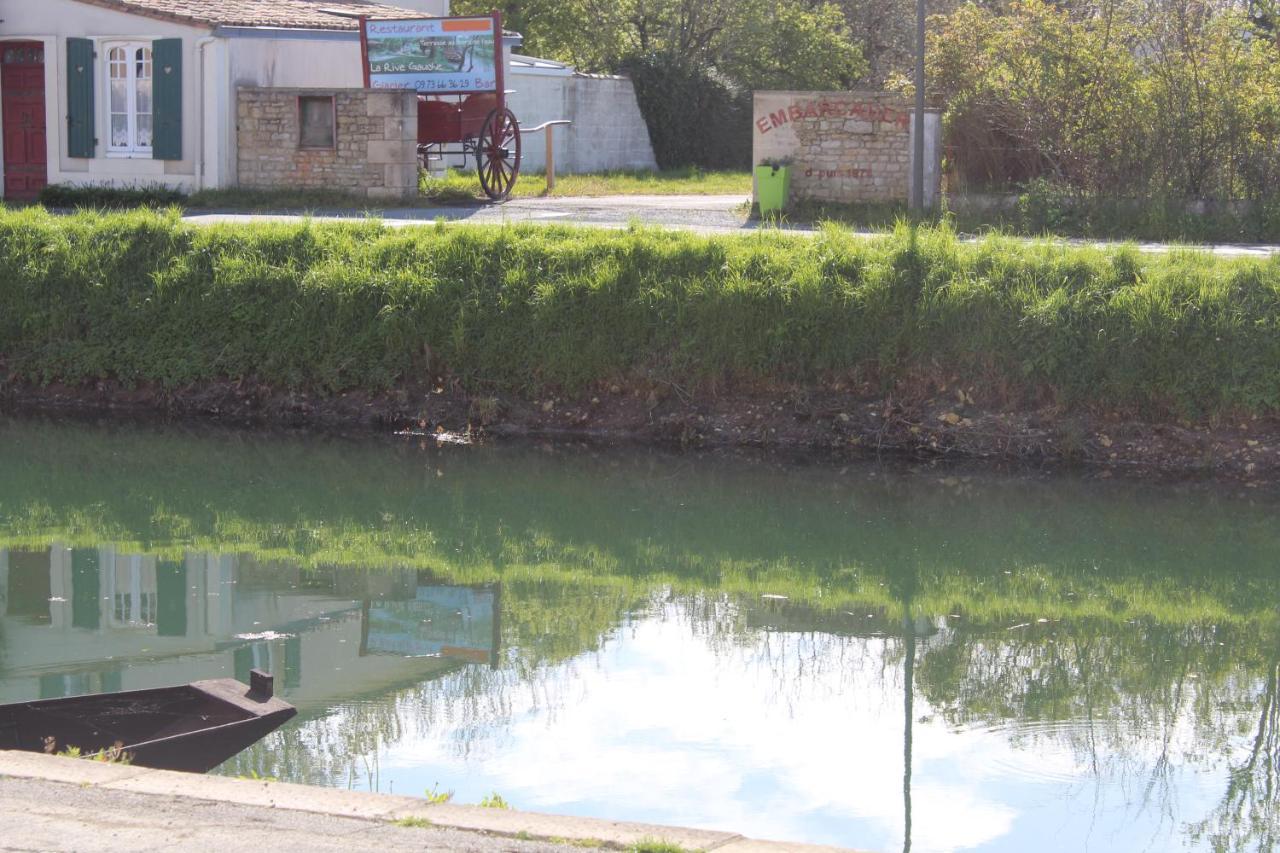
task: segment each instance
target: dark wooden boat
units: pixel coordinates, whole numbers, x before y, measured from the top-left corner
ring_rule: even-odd
[[[131,764],[145,767],[203,773],[212,769],[270,733],[297,714],[293,706],[274,696],[273,676],[254,669],[249,687],[233,679],[202,680],[181,686],[0,705],[0,749],[58,753],[77,752],[82,756],[123,753]]]

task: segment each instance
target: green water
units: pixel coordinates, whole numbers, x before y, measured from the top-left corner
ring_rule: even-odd
[[[299,718],[218,771],[421,796],[433,788],[472,803],[495,791],[518,808],[730,829],[761,837],[896,851],[1270,849],[1279,829],[1280,530],[1274,497],[1205,486],[1096,481],[1066,474],[981,474],[963,469],[540,446],[432,449],[401,441],[25,422],[0,422],[0,702],[168,684],[270,668]]]

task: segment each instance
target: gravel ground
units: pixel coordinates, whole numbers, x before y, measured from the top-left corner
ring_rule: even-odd
[[[257,850],[281,853],[350,853],[368,850],[542,853],[546,851],[581,851],[580,847],[543,843],[433,827],[410,827],[327,815],[155,795],[31,779],[0,778],[0,851],[84,851],[88,853],[145,853],[149,851],[214,851]]]

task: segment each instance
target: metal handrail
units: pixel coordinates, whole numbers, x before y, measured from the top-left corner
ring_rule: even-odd
[[[568,125],[572,124],[572,120],[562,119],[560,120],[553,120],[544,122],[536,126],[527,128],[522,126],[521,133],[534,133],[543,131],[549,127],[561,125]]]
[[[554,150],[554,126],[573,124],[571,120],[561,119],[559,120],[551,120],[530,128],[521,127],[520,131],[522,135],[526,133],[546,132],[546,184],[548,193],[554,189],[555,183]]]

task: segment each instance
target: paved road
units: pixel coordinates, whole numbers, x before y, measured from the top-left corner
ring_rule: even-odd
[[[481,224],[507,224],[524,223],[588,225],[619,228],[635,222],[681,228],[705,232],[726,233],[756,230],[760,223],[748,219],[748,196],[640,196],[564,197],[514,199],[502,204],[451,205],[424,207],[387,208],[377,212],[385,223],[394,226],[430,224],[439,221]],[[260,214],[241,214],[229,212],[190,213],[186,218],[194,222],[250,221],[260,219],[297,220],[298,215]],[[318,211],[314,219],[362,218],[368,214],[363,211]],[[811,226],[797,230],[812,231]]]
[[[779,226],[748,219],[747,195],[628,195],[597,197],[559,197],[514,199],[502,204],[449,205],[434,207],[386,208],[376,212],[385,224],[395,227],[429,224],[439,221],[484,224],[506,224],[521,223],[582,225],[609,228],[623,228],[634,222],[705,233],[750,233],[765,229],[805,235],[816,233],[814,225],[785,223]],[[231,212],[192,212],[184,218],[194,223],[265,221],[299,221],[307,217],[296,214],[247,214]],[[1280,245],[1220,244],[1202,247],[1216,255],[1232,257],[1267,257],[1280,253]],[[317,211],[312,220],[342,220],[369,216],[367,211]],[[1068,245],[1116,246],[1120,241],[1070,240],[1060,241]],[[1139,243],[1142,252],[1161,253],[1176,247],[1160,243]],[[874,236],[876,232],[858,231],[861,236]]]
[[[545,853],[582,852],[580,847],[528,841],[434,827],[408,827],[353,818],[210,801],[161,797],[132,791],[114,790],[41,780],[0,778],[0,851],[42,851],[98,853],[146,853],[150,851],[271,851],[275,853],[354,853],[358,851],[465,851],[469,853]]]
[[[36,851],[110,853],[177,850],[216,853],[245,850],[345,853],[395,850],[560,853],[604,845],[625,849],[647,839],[662,839],[682,848],[732,853],[853,853],[835,848],[749,839],[732,832],[429,802],[424,799],[257,780],[182,773],[0,749],[0,851]]]

